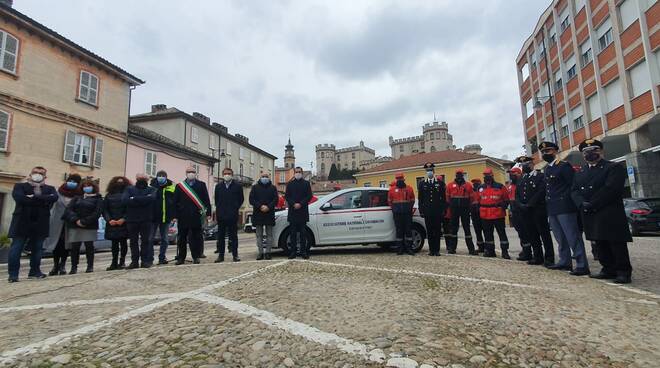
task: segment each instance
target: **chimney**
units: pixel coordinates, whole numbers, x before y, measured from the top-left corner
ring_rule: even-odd
[[[167,109],[167,106],[164,104],[156,104],[151,106],[151,111],[152,113],[160,111],[163,111]],[[4,1],[2,0],[0,0],[0,1]]]
[[[205,115],[198,112],[193,112],[193,117],[194,117],[203,121],[209,124],[211,124],[211,121],[209,117],[205,116]]]
[[[13,5],[13,0],[0,0],[0,4],[11,8]]]
[[[220,123],[215,122],[211,125],[221,130],[222,132],[227,133],[228,133],[228,128]]]

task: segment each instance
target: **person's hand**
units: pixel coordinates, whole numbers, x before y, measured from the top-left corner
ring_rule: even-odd
[[[300,209],[302,207],[300,203],[295,203],[294,205],[294,209]]]
[[[175,224],[177,221],[176,217],[175,219],[174,217],[171,221],[172,224]]]
[[[263,204],[260,208],[261,211],[265,213],[269,211],[269,210],[268,206],[264,205]]]
[[[116,224],[120,226],[124,224],[126,221],[126,220],[122,218],[122,219],[117,220],[116,223]]]
[[[111,220],[107,223],[111,226],[117,226],[117,221],[115,220]]]
[[[212,220],[212,216],[207,216],[206,218],[208,223],[209,221],[209,224]]]
[[[84,227],[82,223],[81,224],[81,220],[78,220],[74,223],[80,227]]]

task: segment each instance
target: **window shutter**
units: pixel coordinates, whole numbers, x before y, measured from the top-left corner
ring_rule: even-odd
[[[8,147],[7,148],[9,129],[9,114],[3,111],[0,111],[0,150],[6,150]]]
[[[75,142],[76,133],[74,132],[75,131],[67,130],[65,138],[64,155],[63,160],[69,162],[73,162],[74,160]]]
[[[97,104],[98,84],[98,78],[95,76],[90,74],[89,92],[89,96],[88,101],[93,104]]]
[[[19,40],[5,32],[0,32],[0,46],[1,68],[10,72],[15,73],[16,69],[16,64],[18,52]]]
[[[102,166],[103,158],[104,140],[101,138],[96,138],[95,141],[95,147],[93,165],[94,167],[101,168]]]
[[[150,176],[156,176],[157,168],[157,155],[156,153],[152,153],[152,163]]]

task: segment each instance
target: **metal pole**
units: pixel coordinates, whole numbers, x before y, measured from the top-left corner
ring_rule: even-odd
[[[554,143],[558,145],[558,137],[556,129],[554,109],[554,100],[553,102],[554,97],[552,93],[551,84],[551,78],[550,71],[548,66],[549,62],[548,57],[545,41],[545,28],[543,28],[542,43],[544,54],[545,68],[547,77],[548,85],[548,93],[549,99],[551,106],[551,113],[553,132],[553,139]]]

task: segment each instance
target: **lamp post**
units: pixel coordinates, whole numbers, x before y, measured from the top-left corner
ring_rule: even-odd
[[[545,70],[547,78],[548,85],[547,90],[548,95],[546,96],[536,97],[534,104],[534,110],[538,110],[542,109],[543,105],[540,100],[541,98],[545,98],[549,99],[550,103],[551,116],[552,120],[553,136],[553,142],[558,145],[558,138],[556,128],[556,122],[554,110],[555,110],[554,97],[552,93],[551,84],[551,80],[550,71],[548,65],[549,64],[546,46],[545,41],[545,29],[543,28],[542,40],[543,54],[545,63]]]

